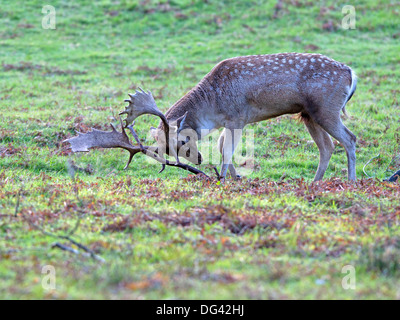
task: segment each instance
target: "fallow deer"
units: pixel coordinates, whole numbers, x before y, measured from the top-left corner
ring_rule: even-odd
[[[202,159],[195,146],[196,140],[202,138],[202,133],[225,127],[218,142],[222,157],[222,165],[220,177],[225,178],[228,168],[233,178],[237,177],[232,161],[233,153],[241,137],[229,133],[236,129],[242,130],[246,125],[287,114],[300,114],[309,132],[319,148],[320,156],[319,164],[314,180],[321,180],[328,166],[334,147],[331,136],[339,141],[345,148],[348,161],[348,179],[356,180],[355,160],[356,136],[341,122],[340,113],[345,113],[345,106],[355,92],[357,79],[352,69],[344,64],[319,54],[287,53],[245,56],[228,59],[219,63],[190,91],[178,101],[164,115],[158,110],[150,92],[139,91],[128,100],[129,105],[123,113],[128,115],[125,125],[133,131],[128,125],[141,114],[149,113],[155,114],[162,119],[158,128],[152,130],[158,144],[158,150],[152,150],[162,158],[164,152],[176,157],[176,165],[182,166],[179,161],[178,154],[197,164]],[[85,137],[81,136],[79,141],[70,139],[73,151],[85,151]],[[179,139],[188,130],[196,133],[195,139]],[[110,145],[112,140],[97,146]],[[175,137],[171,137],[170,131],[176,132]],[[173,165],[157,158],[163,164]],[[121,147],[115,140],[114,147]],[[135,152],[146,150],[146,146]],[[96,147],[96,143],[89,145]]]

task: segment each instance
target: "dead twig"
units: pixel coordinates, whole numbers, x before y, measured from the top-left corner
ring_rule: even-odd
[[[393,156],[390,162],[387,167],[386,166],[385,172],[390,172],[390,169],[389,169],[393,162],[398,158],[400,158],[400,154],[398,155]]]
[[[14,213],[14,217],[18,217],[17,216],[19,210],[20,202],[20,198],[22,190],[23,189],[20,189],[17,194],[17,199]]]
[[[380,152],[377,156],[373,157],[367,161],[368,162],[364,165],[363,170],[364,174],[369,178],[373,178],[367,174],[365,170],[365,169],[371,162],[373,160],[380,157]]]
[[[95,260],[102,262],[105,262],[105,259],[97,255],[90,249],[78,242],[69,237],[71,236],[69,235],[66,236],[62,235],[58,235],[47,231],[42,228],[34,223],[28,218],[24,215],[22,215],[24,219],[25,220],[26,220],[31,227],[39,231],[45,235],[48,236],[69,241],[70,243],[85,251],[89,256]],[[75,231],[77,228],[78,223],[74,228]],[[69,251],[71,250],[67,250],[65,251]],[[61,246],[56,246],[59,247]]]
[[[219,173],[217,168],[214,166],[213,167],[213,168],[217,177],[218,180],[221,180],[221,177]]]
[[[54,248],[58,248],[62,250],[70,252],[78,255],[82,253],[81,252],[77,250],[70,247],[64,245],[57,242],[58,243],[55,243],[50,247]]]
[[[80,255],[87,257],[92,257],[92,255],[91,254],[87,252],[83,252],[83,253],[78,250],[75,249],[71,247],[64,245],[60,243],[56,242],[50,247],[53,248],[58,248],[64,251],[70,252],[75,254]],[[105,262],[105,260],[104,259],[100,258],[103,259],[101,260],[98,261]],[[101,257],[97,257],[99,258]],[[96,260],[98,260],[97,258]]]
[[[162,164],[163,166],[162,170],[160,171],[161,173],[164,169],[165,165],[177,167],[186,170],[195,174],[202,174],[207,177],[210,177],[202,171],[189,165],[181,163],[172,163],[165,159],[161,157],[156,153],[149,150],[149,148],[145,148],[141,143],[137,134],[133,128],[132,125],[128,125],[127,127],[130,131],[138,144],[139,144],[140,149],[140,153],[141,152],[146,155],[149,156]]]
[[[37,225],[26,216],[22,213],[22,218],[33,228],[39,231],[43,234],[50,237],[66,240],[77,247],[85,252],[89,256],[93,259],[103,263],[106,260],[99,256],[93,251],[87,247],[73,239],[71,237],[77,230],[79,228],[83,211],[81,209],[77,209],[80,214],[73,228],[69,231],[67,235],[59,235],[45,230],[41,227]],[[75,253],[79,252],[79,251],[61,244],[57,243],[51,247],[57,247],[66,251]],[[74,190],[77,201],[82,204],[81,200],[80,200],[76,183],[75,179],[73,177],[74,185]],[[19,195],[15,211],[15,215],[17,215],[19,210]]]

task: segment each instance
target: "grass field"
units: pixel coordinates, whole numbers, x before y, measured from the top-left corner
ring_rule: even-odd
[[[42,29],[42,1],[2,2],[0,10],[0,243],[0,299],[103,299],[400,299],[400,184],[380,182],[400,167],[399,147],[400,139],[399,79],[400,75],[400,3],[396,1],[356,1],[356,29],[344,30],[341,26],[344,2],[330,1],[196,1],[52,1],[48,3],[56,8],[56,30]],[[138,154],[127,171],[122,171],[129,154],[121,150],[94,150],[86,154],[72,155],[63,140],[91,127],[107,130],[109,122],[117,124],[116,114],[124,109],[124,99],[139,86],[152,91],[161,110],[165,111],[197,83],[219,61],[233,56],[291,52],[318,52],[351,66],[359,76],[357,91],[347,106],[349,118],[344,121],[357,137],[357,183],[347,183],[347,162],[343,148],[338,144],[323,182],[312,183],[318,163],[318,150],[304,126],[291,115],[249,126],[255,132],[254,171],[238,182],[229,180],[220,185],[217,180],[193,176],[175,168],[168,168],[158,175],[159,165]],[[105,262],[51,247],[55,242],[85,252],[66,240],[52,235],[69,235],[102,258]],[[152,143],[148,127],[158,125],[157,117],[143,116],[137,122],[137,130],[146,145]],[[52,265],[56,272],[56,290],[48,290],[42,286],[42,267]],[[341,282],[348,273],[341,273],[347,265],[355,267],[356,289],[345,289]],[[82,169],[73,178],[68,167],[69,159]],[[374,157],[366,169],[370,179],[363,172],[363,166]],[[210,167],[199,167],[212,176]]]

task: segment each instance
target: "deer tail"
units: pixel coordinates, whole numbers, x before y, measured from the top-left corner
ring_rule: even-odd
[[[351,76],[351,81],[350,90],[346,101],[342,109],[343,115],[344,113],[345,118],[348,118],[348,115],[346,111],[346,106],[347,102],[351,99],[353,95],[356,90],[357,82],[357,77],[354,71],[350,68],[349,67],[349,71]]]

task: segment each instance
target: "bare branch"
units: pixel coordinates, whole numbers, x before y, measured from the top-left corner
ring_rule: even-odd
[[[105,260],[101,257],[97,255],[90,249],[85,246],[74,240],[68,235],[69,236],[58,235],[51,232],[49,232],[45,230],[31,221],[29,218],[24,215],[22,215],[23,219],[28,222],[29,225],[33,228],[39,231],[45,235],[55,238],[62,239],[66,240],[83,250],[90,255],[90,257],[96,260],[101,262],[105,262]],[[74,228],[74,232],[75,232],[77,228],[78,223]],[[58,247],[62,246],[61,244],[60,246],[56,246]],[[69,234],[71,235],[71,231]],[[66,250],[69,251],[71,250]]]
[[[186,170],[195,174],[202,174],[207,177],[209,176],[202,171],[189,165],[181,163],[172,163],[167,160],[166,159],[161,157],[156,153],[151,151],[150,148],[143,147],[143,149],[141,149],[141,152],[154,159],[161,163],[163,167],[160,172],[164,171],[165,165],[177,167]],[[140,143],[138,137],[135,131],[131,125],[127,126],[127,127],[131,132],[139,144]]]
[[[72,248],[68,246],[56,242],[50,247],[54,248],[58,248],[65,251],[73,253],[78,255],[82,255],[86,257],[91,257],[103,263],[105,262],[105,260],[99,256],[95,255],[94,256],[89,252],[87,252],[83,253],[78,250]]]
[[[219,173],[217,168],[214,166],[213,167],[213,168],[217,177],[218,180],[221,180],[221,177]]]
[[[371,161],[375,159],[380,157],[380,152],[377,156],[373,157],[367,161],[368,162],[364,165],[363,170],[364,174],[369,178],[373,178],[367,174],[365,170],[365,169],[369,164]]]
[[[66,251],[79,255],[82,253],[80,251],[64,245],[57,242],[58,243],[55,243],[50,247],[55,248],[59,248],[65,251]]]
[[[17,194],[17,199],[15,208],[14,217],[18,217],[17,216],[19,210],[20,202],[20,198],[22,190],[23,189],[20,189]]]

